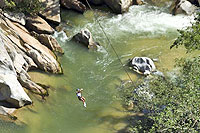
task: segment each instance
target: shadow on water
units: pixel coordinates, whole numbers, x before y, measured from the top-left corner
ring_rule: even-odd
[[[69,38],[62,32],[65,36],[58,33],[56,37],[66,53],[58,58],[63,67],[64,74],[62,75],[47,74],[43,72],[36,70],[29,72],[30,75],[33,81],[53,87],[49,91],[49,96],[46,101],[36,97],[38,96],[29,95],[34,102],[33,107],[24,108],[18,112],[19,119],[27,124],[28,126],[18,126],[12,123],[4,123],[0,121],[1,130],[0,131],[4,133],[16,131],[16,133],[53,133],[57,132],[78,133],[88,133],[92,132],[97,133],[111,133],[115,132],[122,133],[129,131],[129,125],[130,121],[133,125],[137,120],[145,118],[143,116],[125,111],[120,102],[113,98],[120,95],[118,89],[120,84],[124,85],[128,84],[128,78],[121,66],[110,46],[108,45],[102,32],[94,21],[94,14],[90,11],[86,11],[83,15],[75,13],[72,11],[62,11],[62,19],[63,23],[68,22],[74,26],[64,27],[69,32],[73,34],[80,30],[80,29],[87,28],[91,31],[95,39],[102,45],[102,49],[96,52],[89,51],[80,44],[68,40]],[[146,56],[152,58],[159,58],[160,62],[156,64],[158,69],[167,68],[172,68],[174,64],[174,58],[182,57],[185,52],[182,48],[178,50],[174,49],[169,51],[169,47],[174,39],[177,35],[176,29],[181,28],[185,19],[180,16],[173,17],[169,14],[160,12],[158,8],[152,9],[145,6],[135,6],[130,8],[129,12],[122,15],[114,15],[96,10],[101,14],[99,18],[106,32],[111,39],[112,43],[125,65],[127,60],[135,56]],[[75,90],[80,87],[84,88],[83,95],[86,99],[87,104],[87,108],[84,108],[82,104],[76,97]],[[125,67],[133,80],[142,77],[137,74],[125,66]],[[116,101],[118,104],[114,105]]]

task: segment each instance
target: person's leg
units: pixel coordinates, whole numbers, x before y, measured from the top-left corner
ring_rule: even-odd
[[[82,96],[81,98],[84,104],[85,101],[85,98]]]

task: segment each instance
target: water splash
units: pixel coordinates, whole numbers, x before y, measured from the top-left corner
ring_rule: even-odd
[[[122,14],[109,18],[104,16],[98,18],[101,23],[101,24],[108,35],[114,37],[112,38],[118,37],[124,35],[125,37],[127,33],[130,34],[139,35],[144,37],[148,36],[149,37],[156,37],[162,35],[170,34],[175,32],[178,30],[176,29],[181,29],[187,26],[190,26],[192,21],[194,20],[194,16],[179,15],[173,16],[174,15],[168,13],[165,8],[158,7],[146,5],[142,5],[144,6],[132,6],[129,11],[128,13]],[[102,34],[100,29],[97,23],[90,23],[85,26],[85,27],[89,28],[93,33],[98,34]]]

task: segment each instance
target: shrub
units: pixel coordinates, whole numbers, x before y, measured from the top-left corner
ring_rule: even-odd
[[[184,30],[178,30],[180,34],[180,36],[178,37],[170,48],[177,47],[181,45],[184,45],[187,50],[187,52],[190,52],[196,50],[200,50],[200,13],[198,13],[196,19],[195,23],[194,24],[193,22],[191,27],[188,27]]]
[[[36,14],[44,9],[43,8],[41,1],[40,3],[40,0],[4,0],[6,5],[4,8],[6,10],[12,11],[15,12],[22,12],[26,14]]]
[[[200,56],[189,59],[180,59],[176,61],[176,65],[179,69],[179,73],[175,75],[175,77],[166,76],[164,77],[156,76],[146,81],[145,84],[141,81],[135,85],[122,89],[123,99],[125,102],[130,101],[134,101],[135,105],[133,109],[136,112],[142,112],[145,114],[141,119],[137,121],[132,118],[132,122],[130,126],[130,132],[193,132],[200,132]],[[200,15],[198,14],[196,21],[191,27],[189,27],[184,30],[179,30],[180,36],[176,39],[174,43],[171,47],[177,47],[181,45],[184,45],[188,52],[196,50],[200,50]],[[142,96],[136,89],[139,84],[143,84],[138,88],[143,88],[142,91],[147,93],[153,95],[148,99],[144,92]]]

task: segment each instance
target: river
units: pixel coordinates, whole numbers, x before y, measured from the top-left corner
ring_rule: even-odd
[[[158,70],[163,71],[169,71],[173,69],[175,58],[185,57],[185,49],[182,47],[170,50],[170,46],[178,35],[177,29],[181,29],[190,24],[192,17],[182,15],[172,16],[166,8],[160,8],[148,5],[141,6],[132,6],[129,11],[129,12],[122,15],[116,15],[95,9],[95,14],[91,11],[86,11],[83,15],[72,11],[62,10],[62,21],[64,26],[63,30],[67,32],[67,37],[64,32],[56,32],[54,36],[55,36],[61,45],[65,52],[66,53],[58,58],[63,67],[64,75],[58,75],[46,74],[42,72],[34,71],[29,73],[34,81],[50,86],[49,95],[46,100],[42,100],[36,96],[29,94],[34,102],[33,106],[29,106],[21,109],[17,113],[19,126],[13,123],[0,121],[1,128],[0,132],[5,133],[78,133],[111,133],[121,131],[127,127],[127,118],[130,114],[122,107],[121,102],[117,97],[120,95],[117,89],[122,80],[128,80],[128,78],[121,66],[115,54],[109,45],[103,33],[95,21],[94,16],[96,14],[111,42],[119,55],[121,60],[125,64],[129,58],[137,56],[144,56],[152,58],[156,58],[159,60],[155,64]],[[100,43],[102,47],[97,51],[90,51],[85,47],[70,40],[71,37],[80,30],[80,29],[88,28],[92,33],[95,40]],[[84,88],[83,95],[86,99],[87,104],[87,108],[84,108],[81,102],[77,98],[75,94],[75,88]],[[133,80],[140,77],[135,73],[129,70],[128,71]],[[188,54],[187,56],[192,56]]]

